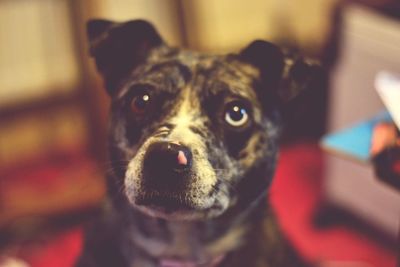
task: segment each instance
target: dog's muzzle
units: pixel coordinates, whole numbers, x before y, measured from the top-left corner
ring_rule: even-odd
[[[187,147],[179,143],[171,142],[158,142],[150,145],[145,154],[143,164],[143,175],[142,182],[145,193],[137,200],[137,204],[147,206],[159,207],[167,211],[187,209],[191,209],[190,203],[187,202],[183,194],[189,186],[191,177],[193,160],[191,150]]]
[[[146,187],[161,192],[168,191],[166,192],[175,191],[185,185],[191,170],[192,162],[192,154],[189,148],[178,143],[164,142],[159,142],[151,145],[150,146],[145,154],[143,166],[144,182]]]

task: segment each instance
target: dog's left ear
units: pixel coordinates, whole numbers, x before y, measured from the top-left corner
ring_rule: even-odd
[[[287,102],[294,98],[310,85],[321,72],[321,66],[315,61],[309,60],[295,54],[290,54],[281,50],[279,47],[271,43],[264,41],[258,40],[251,43],[251,44],[241,51],[239,58],[245,62],[251,64],[259,69],[263,86],[268,87],[268,90],[276,90],[276,92],[283,103]]]
[[[117,90],[118,84],[137,66],[145,61],[151,49],[163,44],[162,39],[155,29],[149,22],[142,20],[133,20],[122,23],[118,23],[111,21],[99,19],[94,19],[87,22],[87,33],[90,49],[90,55],[95,58],[97,69],[103,76],[107,90],[110,95],[114,95]]]

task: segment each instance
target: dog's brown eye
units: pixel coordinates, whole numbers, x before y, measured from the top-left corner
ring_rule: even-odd
[[[249,119],[249,115],[247,109],[239,101],[236,101],[232,102],[227,105],[224,117],[225,121],[230,125],[235,127],[239,127],[243,126],[247,123]]]
[[[151,102],[151,99],[150,94],[146,93],[142,93],[134,97],[131,103],[131,109],[135,114],[139,114],[140,115],[144,113],[149,106]]]

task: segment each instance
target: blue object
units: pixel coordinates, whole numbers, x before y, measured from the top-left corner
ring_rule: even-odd
[[[321,142],[322,146],[325,148],[346,156],[349,156],[358,160],[364,161],[368,161],[370,157],[370,153],[371,140],[374,127],[378,122],[386,121],[390,122],[392,119],[390,114],[386,111],[380,113],[376,116],[370,119],[335,133],[330,134],[324,137]]]

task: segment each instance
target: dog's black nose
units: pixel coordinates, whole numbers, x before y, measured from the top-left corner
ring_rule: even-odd
[[[148,167],[152,169],[157,169],[165,171],[174,171],[178,172],[186,170],[191,167],[192,161],[192,155],[190,149],[185,146],[181,145],[177,143],[167,142],[159,142],[153,144],[149,146],[145,158],[145,168]]]
[[[178,143],[166,142],[158,142],[149,146],[144,158],[144,182],[152,187],[156,187],[158,189],[166,189],[170,187],[175,187],[184,183],[190,170],[192,163],[192,154],[189,148]]]

